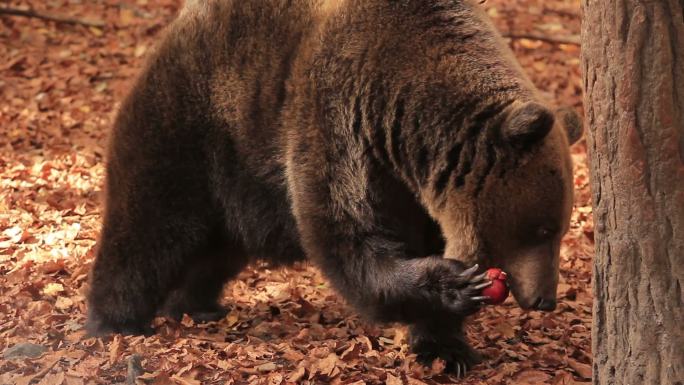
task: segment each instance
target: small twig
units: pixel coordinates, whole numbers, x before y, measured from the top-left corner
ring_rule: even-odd
[[[33,376],[31,380],[32,381],[39,381],[57,364],[61,359],[61,354],[60,357],[59,357],[51,362],[44,368]]]
[[[0,15],[8,15],[25,17],[30,18],[35,18],[62,23],[76,25],[82,25],[90,27],[104,27],[105,23],[101,21],[89,20],[82,19],[61,15],[52,14],[40,12],[31,9],[27,10],[14,8],[0,7]]]
[[[581,44],[579,36],[574,36],[554,37],[536,34],[526,34],[508,33],[503,35],[504,37],[512,39],[523,39],[536,40],[554,44],[563,44],[580,46]]]

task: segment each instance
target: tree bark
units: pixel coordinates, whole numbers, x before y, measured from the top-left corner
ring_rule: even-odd
[[[684,277],[684,172],[684,0],[623,0],[611,1],[583,0],[582,54],[588,146],[592,182],[596,244],[593,280],[594,299],[593,350],[594,384],[682,384],[684,380],[684,311],[682,305]]]

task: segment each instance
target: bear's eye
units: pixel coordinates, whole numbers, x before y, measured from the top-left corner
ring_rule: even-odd
[[[550,227],[547,226],[537,227],[536,235],[539,240],[548,240],[554,237],[555,235],[555,231]]]

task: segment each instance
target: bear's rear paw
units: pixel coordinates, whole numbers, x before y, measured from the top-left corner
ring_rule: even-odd
[[[229,311],[222,307],[217,307],[217,309],[208,311],[195,311],[188,314],[195,322],[199,323],[203,323],[219,321],[227,315]]]
[[[465,342],[459,339],[454,339],[446,338],[446,340],[438,341],[431,339],[423,339],[419,337],[412,340],[412,349],[417,355],[417,361],[426,366],[430,366],[435,359],[439,358],[445,361],[446,365],[445,371],[458,377],[464,377],[470,368],[482,361],[480,355],[475,351]]]
[[[176,321],[180,321],[185,313],[196,322],[201,323],[213,322],[218,321],[225,317],[229,312],[229,310],[217,304],[207,304],[203,306],[183,306],[177,303],[175,304],[169,304],[162,314]]]
[[[85,327],[88,335],[92,337],[99,337],[113,334],[132,335],[142,335],[149,336],[154,334],[154,329],[148,324],[133,321],[121,322],[107,322],[101,317],[96,315],[91,312],[88,316]]]

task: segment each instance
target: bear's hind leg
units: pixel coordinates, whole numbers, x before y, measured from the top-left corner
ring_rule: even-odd
[[[181,284],[169,296],[163,308],[163,314],[179,321],[184,314],[188,314],[195,322],[207,322],[216,321],[222,318],[227,314],[227,310],[218,303],[225,283],[239,273],[248,263],[249,259],[243,249],[238,244],[231,244],[212,248],[200,258],[189,260],[189,266]]]
[[[205,250],[210,232],[209,220],[197,210],[192,214],[187,210],[161,204],[147,205],[138,202],[137,207],[143,209],[131,216],[132,211],[109,204],[95,262],[92,269],[88,299],[88,312],[87,329],[92,336],[112,333],[133,334],[150,334],[152,330],[149,324],[170,292],[183,277],[183,271],[194,258]]]

